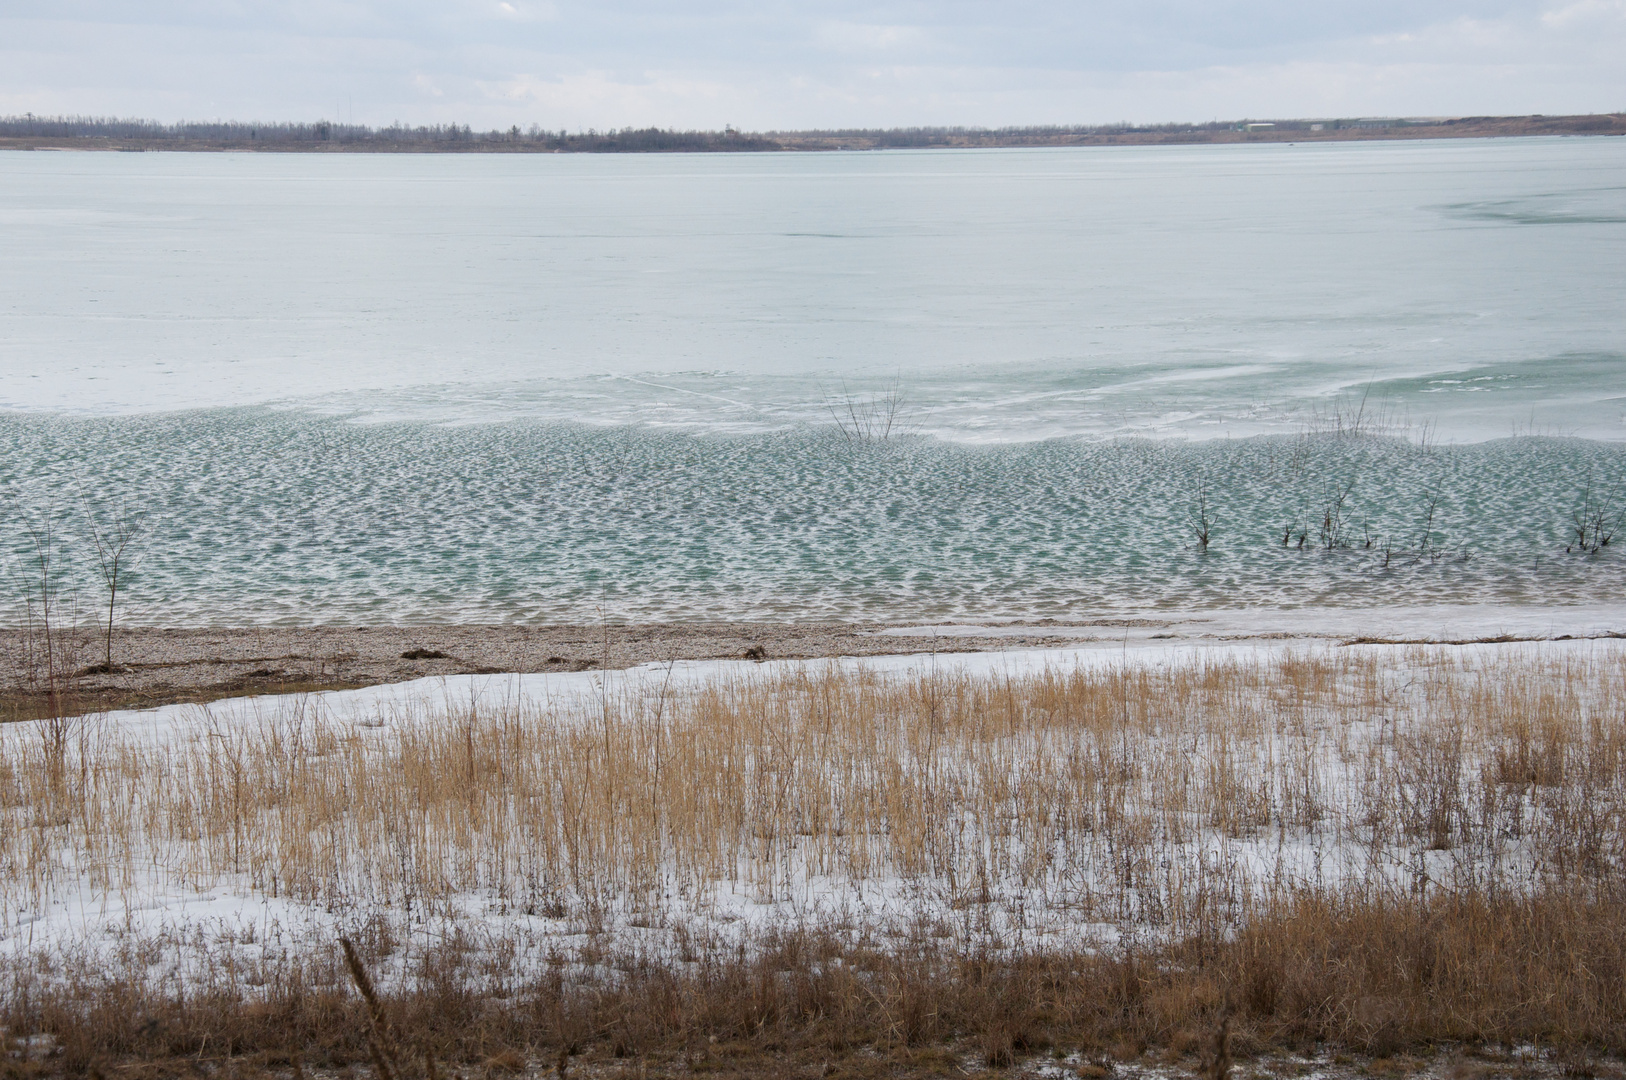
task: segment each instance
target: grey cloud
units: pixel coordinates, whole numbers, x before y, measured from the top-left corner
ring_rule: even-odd
[[[538,0],[371,0],[248,2],[66,0],[62,3],[13,2],[0,9],[0,110],[277,118],[331,114],[346,107],[367,122],[461,120],[485,127],[534,120],[552,126],[645,124],[715,126],[725,119],[758,127],[840,124],[977,123],[1185,119],[1238,109],[1252,115],[1285,115],[1309,99],[1333,112],[1368,112],[1410,98],[1409,113],[1452,111],[1464,100],[1484,103],[1477,111],[1582,111],[1626,106],[1626,81],[1610,50],[1626,44],[1626,0],[1584,0],[1574,26],[1550,17],[1566,0],[1438,0],[1307,3],[1278,0],[1039,2],[782,3]]]

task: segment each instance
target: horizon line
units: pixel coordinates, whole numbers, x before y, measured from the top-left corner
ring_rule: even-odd
[[[721,130],[644,127],[553,129],[534,123],[479,131],[457,120],[408,126],[398,120],[385,127],[321,119],[272,121],[218,120],[164,121],[106,116],[28,114],[0,116],[0,149],[86,148],[127,149],[175,148],[339,152],[406,150],[452,152],[634,152],[849,150],[1144,144],[1169,144],[1572,135],[1626,135],[1626,112],[1549,115],[1381,116],[1219,119],[1203,122],[1011,125],[1000,127],[955,125],[743,131],[726,124]]]

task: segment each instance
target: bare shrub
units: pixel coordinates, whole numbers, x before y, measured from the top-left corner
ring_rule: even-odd
[[[1200,551],[1206,552],[1209,546],[1212,530],[1217,521],[1213,508],[1209,504],[1207,479],[1203,478],[1199,480],[1195,503],[1188,512],[1188,527]]]
[[[840,433],[848,442],[861,443],[885,441],[905,432],[906,400],[899,382],[895,381],[880,392],[866,396],[854,394],[843,384],[839,395],[825,394],[825,407]]]
[[[1596,555],[1611,543],[1615,532],[1626,517],[1626,510],[1614,510],[1609,499],[1595,495],[1592,483],[1587,483],[1580,502],[1571,512],[1571,541],[1565,551]]]
[[[118,597],[121,584],[132,568],[130,564],[135,553],[134,548],[145,529],[143,520],[122,504],[107,522],[100,522],[87,500],[84,511],[96,559],[96,567],[107,596],[104,654],[99,673],[109,673],[117,670],[113,662],[112,643]],[[98,673],[94,667],[86,673]]]

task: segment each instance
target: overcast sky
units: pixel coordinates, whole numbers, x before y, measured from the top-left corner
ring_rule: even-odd
[[[837,0],[600,0],[143,0],[0,0],[0,113],[121,115],[164,119],[350,119],[367,124],[461,122],[483,129],[537,123],[549,128],[647,126],[748,129],[1180,121],[1258,117],[1558,113],[1626,110],[1626,0],[1147,0],[848,3]]]

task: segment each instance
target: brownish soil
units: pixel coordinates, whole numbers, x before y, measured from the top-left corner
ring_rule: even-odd
[[[344,627],[187,629],[131,628],[114,632],[111,671],[101,662],[103,642],[93,634],[82,634],[68,644],[67,677],[59,681],[58,700],[75,712],[216,700],[225,697],[354,688],[430,676],[500,672],[548,672],[627,667],[649,662],[720,659],[794,659],[917,653],[935,648],[931,638],[876,636],[883,624],[827,623],[717,623],[631,625]],[[19,630],[0,630],[0,721],[29,719],[58,709],[39,666],[28,662],[27,636]],[[1038,635],[991,638],[959,637],[937,641],[938,651],[968,652],[1059,644],[1055,638]],[[1101,621],[1104,634],[1127,625],[1151,625],[1141,620]]]

